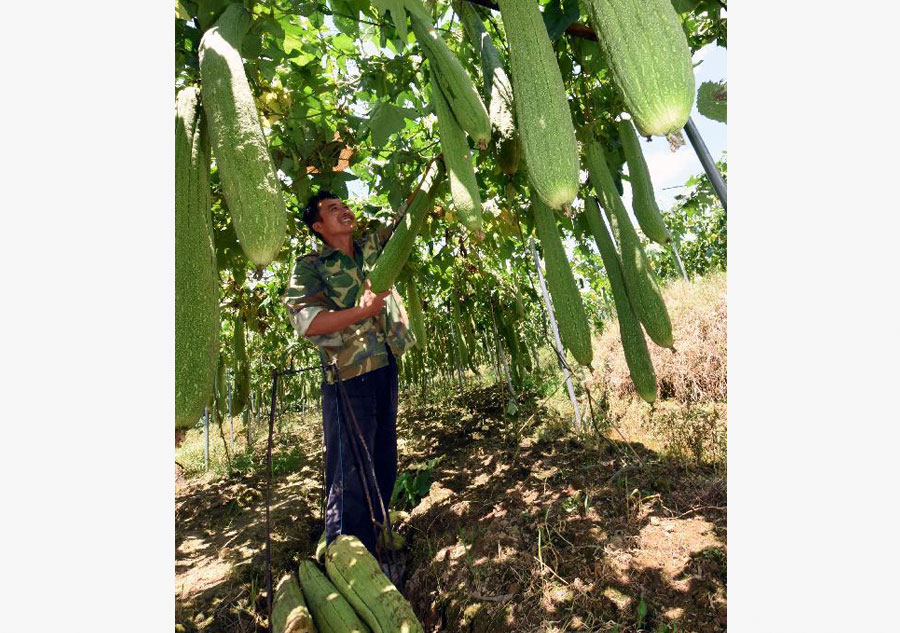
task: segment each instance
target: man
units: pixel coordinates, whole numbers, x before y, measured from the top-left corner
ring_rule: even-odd
[[[402,303],[394,289],[380,293],[372,292],[366,277],[391,233],[389,229],[381,227],[354,241],[353,233],[357,226],[355,215],[338,197],[327,191],[321,190],[308,201],[302,220],[323,243],[320,250],[297,258],[283,299],[295,330],[317,346],[324,364],[329,365],[322,387],[323,424],[326,448],[326,539],[329,544],[340,534],[354,534],[374,555],[377,539],[352,448],[349,442],[347,420],[334,374],[338,372],[349,397],[354,414],[374,463],[377,483],[387,509],[397,473],[396,418],[397,414],[398,376],[396,358],[415,343]],[[370,494],[377,521],[383,522],[381,507],[372,489]],[[360,302],[355,302],[359,287],[365,283]]]

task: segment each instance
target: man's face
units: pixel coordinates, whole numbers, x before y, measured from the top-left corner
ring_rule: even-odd
[[[352,234],[357,225],[353,212],[339,199],[326,199],[319,202],[319,211],[320,221],[313,223],[313,228],[327,240],[344,235]]]

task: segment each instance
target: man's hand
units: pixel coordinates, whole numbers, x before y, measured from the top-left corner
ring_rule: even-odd
[[[316,315],[305,331],[305,336],[325,335],[340,331],[352,324],[358,323],[364,319],[377,316],[385,304],[385,298],[391,294],[391,290],[381,293],[372,293],[370,281],[366,279],[358,304],[352,307],[338,310],[324,311]]]
[[[385,304],[385,300],[392,292],[390,289],[381,293],[374,293],[371,289],[371,282],[366,280],[362,295],[359,301],[359,306],[367,317],[373,317],[380,313]]]

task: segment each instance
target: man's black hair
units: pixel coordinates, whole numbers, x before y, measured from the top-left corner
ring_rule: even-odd
[[[321,201],[329,199],[340,199],[338,196],[325,189],[319,189],[316,194],[309,198],[303,212],[303,221],[314,235],[324,242],[324,238],[312,228],[312,224],[321,220],[319,205]]]

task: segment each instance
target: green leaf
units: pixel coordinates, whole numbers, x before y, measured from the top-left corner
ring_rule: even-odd
[[[552,42],[559,38],[569,25],[578,20],[580,16],[580,10],[578,4],[578,0],[551,0],[545,7],[543,14],[543,19]]]
[[[598,75],[603,71],[608,68],[606,60],[597,42],[584,39],[575,39],[570,43],[574,45],[579,54],[579,57],[585,71],[590,75]]]
[[[349,53],[356,53],[356,47],[354,39],[345,34],[340,34],[330,40],[330,43],[339,50]]]
[[[671,0],[674,8],[678,14],[687,13],[691,11],[699,4],[699,0]]]
[[[316,55],[303,49],[306,44],[304,37],[307,31],[304,27],[288,22],[282,23],[282,25],[284,35],[281,44],[282,48],[290,60],[302,66],[316,59]]]
[[[385,15],[389,10],[393,22],[401,41],[406,41],[407,36],[406,23],[406,11],[403,0],[372,0],[372,4],[376,7],[381,15]]]
[[[697,98],[697,107],[699,112],[706,117],[723,123],[727,123],[727,82],[716,82],[706,81],[699,87]]]
[[[341,32],[354,36],[359,33],[359,18],[360,8],[357,3],[352,0],[331,0],[331,5],[334,12],[332,17],[335,25]]]
[[[201,32],[205,31],[212,26],[228,5],[232,4],[232,0],[197,0],[197,15]]]
[[[395,210],[399,209],[400,205],[405,201],[406,195],[403,189],[401,189],[395,181],[391,181],[388,196],[388,200],[391,208]]]
[[[391,135],[402,130],[405,126],[405,119],[409,117],[410,110],[403,108],[399,108],[387,102],[383,102],[378,105],[372,115],[369,122],[369,127],[372,133],[372,143],[377,148],[383,147],[387,142]]]
[[[637,626],[641,627],[646,617],[647,613],[647,607],[646,603],[642,596],[636,610],[637,622]]]

